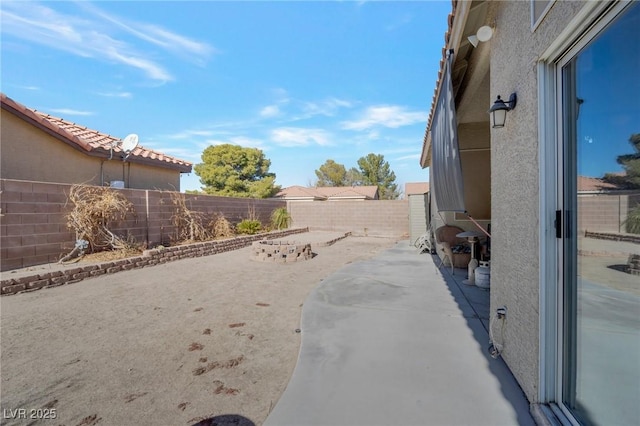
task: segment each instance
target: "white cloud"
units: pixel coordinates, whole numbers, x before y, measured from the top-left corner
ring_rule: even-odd
[[[110,45],[105,52],[106,56],[116,61],[139,69],[145,72],[150,78],[164,82],[170,81],[174,79],[172,75],[160,65],[150,60],[140,57],[138,57],[134,54],[124,53]]]
[[[173,139],[188,139],[196,137],[205,137],[214,136],[215,132],[208,130],[188,129],[177,133],[171,134],[164,136],[164,138]]]
[[[303,102],[301,106],[302,113],[292,119],[294,121],[307,119],[319,115],[330,117],[335,116],[340,108],[350,108],[354,105],[349,101],[333,97],[331,97],[321,101],[313,102]]]
[[[88,111],[84,111],[72,109],[64,108],[59,108],[57,109],[51,109],[51,111],[56,113],[59,114],[69,116],[69,115],[82,116],[89,116],[95,114],[92,112]]]
[[[97,92],[96,94],[100,96],[106,97],[117,98],[124,98],[128,99],[133,97],[132,93],[128,92]]]
[[[198,150],[187,147],[183,147],[167,146],[160,143],[145,141],[144,146],[148,148],[184,160],[194,163],[200,162],[202,150],[198,151]]]
[[[111,61],[137,69],[145,73],[148,78],[162,82],[172,81],[175,77],[156,59],[158,55],[149,49],[139,50],[116,33],[118,29],[122,29],[142,40],[146,41],[177,55],[192,54],[195,61],[201,61],[215,51],[211,46],[171,32],[155,25],[146,23],[128,23],[118,18],[108,15],[89,3],[77,2],[76,5],[94,14],[99,19],[92,19],[87,16],[60,13],[53,9],[35,2],[4,2],[0,14],[2,22],[2,32],[33,43],[45,45],[51,48],[68,52],[81,57]],[[145,31],[134,30],[133,26],[138,26]]]
[[[360,119],[352,121],[345,121],[341,123],[343,129],[352,130],[366,130],[375,127],[380,127],[397,128],[422,122],[426,123],[428,113],[423,111],[408,111],[405,107],[394,105],[381,105],[368,107]]]
[[[197,58],[204,58],[218,51],[209,45],[189,38],[170,31],[157,25],[127,20],[107,13],[89,3],[82,3],[81,6],[85,9],[131,34],[141,39],[175,53],[182,54],[188,53],[196,55]]]
[[[201,57],[207,57],[214,53],[220,52],[208,44],[196,41],[172,32],[158,26],[149,24],[141,24],[145,31],[144,33],[136,32],[140,37],[152,43],[160,46],[168,50],[179,52],[188,52]],[[153,38],[149,34],[154,36]]]
[[[367,138],[370,140],[376,140],[380,138],[380,134],[379,131],[375,130],[371,130],[367,135]]]
[[[280,114],[280,110],[278,106],[276,105],[268,105],[261,109],[260,113],[258,114],[262,117],[269,118],[277,116]]]
[[[290,98],[287,90],[283,88],[278,87],[271,89],[271,91],[272,95],[276,98],[278,103],[285,103],[289,102]]]
[[[418,153],[416,154],[407,155],[395,158],[395,161],[412,160],[419,160],[422,154]]]
[[[271,133],[271,140],[277,144],[284,147],[292,147],[314,145],[318,145],[323,146],[330,145],[330,135],[325,131],[321,129],[292,127],[284,127],[282,128],[273,129]]]
[[[244,147],[255,148],[266,150],[264,142],[262,140],[243,136],[234,136],[223,140],[217,139],[210,139],[206,141],[209,145],[216,145],[231,144],[240,146]]]

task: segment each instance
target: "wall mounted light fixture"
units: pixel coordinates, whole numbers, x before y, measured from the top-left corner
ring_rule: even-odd
[[[483,26],[478,29],[476,34],[468,37],[468,41],[474,46],[474,48],[478,46],[479,42],[485,42],[491,39],[493,33],[493,29],[489,26]]]
[[[489,110],[491,116],[492,126],[494,128],[500,128],[504,127],[506,119],[507,112],[513,110],[516,106],[517,101],[517,97],[516,93],[512,93],[510,97],[508,102],[504,102],[499,95],[498,95],[496,100]]]

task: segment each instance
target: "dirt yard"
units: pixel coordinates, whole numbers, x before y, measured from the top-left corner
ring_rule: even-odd
[[[287,264],[250,261],[250,248],[99,277],[64,286],[1,298],[1,424],[84,425],[161,425],[234,424],[261,425],[284,390],[295,367],[301,337],[298,328],[303,303],[308,293],[326,277],[346,264],[368,258],[393,245],[397,240],[371,237],[349,237],[330,246],[313,245],[314,259]],[[294,236],[297,241],[332,239],[327,235],[312,233]],[[29,419],[48,416],[56,419]]]

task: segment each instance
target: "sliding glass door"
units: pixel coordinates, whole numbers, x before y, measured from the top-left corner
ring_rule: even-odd
[[[612,19],[596,25],[559,64],[558,77],[561,106],[562,137],[559,191],[560,199],[559,221],[563,223],[562,232],[560,279],[562,283],[560,307],[562,326],[559,386],[563,408],[581,423],[607,425],[640,425],[640,3],[631,3]]]

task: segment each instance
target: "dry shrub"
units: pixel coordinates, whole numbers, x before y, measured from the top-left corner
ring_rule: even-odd
[[[123,238],[114,234],[109,228],[113,222],[125,219],[128,214],[135,214],[133,204],[120,192],[109,187],[90,186],[83,184],[76,184],[71,187],[68,199],[75,206],[67,216],[67,227],[75,231],[77,240],[87,240],[91,252],[107,249],[115,250],[130,249],[135,247],[135,242],[130,238]]]
[[[184,242],[205,241],[211,239],[211,234],[204,225],[205,218],[205,214],[200,212],[189,209],[186,204],[185,195],[177,192],[171,192],[171,199],[174,206],[174,213],[172,217],[172,223],[175,228],[176,236],[175,240],[179,242]]]
[[[229,238],[234,236],[235,234],[233,226],[225,217],[221,212],[210,223],[210,227],[215,238]]]

